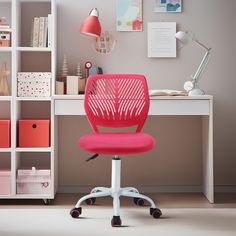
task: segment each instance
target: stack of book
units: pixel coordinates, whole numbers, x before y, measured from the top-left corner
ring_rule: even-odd
[[[10,47],[11,36],[10,31],[11,33],[10,23],[9,25],[6,21],[6,18],[4,17],[0,17],[0,47]]]
[[[51,45],[51,14],[49,14],[48,17],[35,17],[32,22],[31,41],[31,47],[50,47]]]

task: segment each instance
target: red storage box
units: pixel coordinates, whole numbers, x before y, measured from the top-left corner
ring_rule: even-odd
[[[0,148],[9,148],[10,146],[10,120],[0,120]]]
[[[50,145],[50,120],[19,120],[19,147],[49,147]]]

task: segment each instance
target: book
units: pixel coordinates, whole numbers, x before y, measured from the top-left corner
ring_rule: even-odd
[[[39,36],[38,47],[44,47],[44,39],[45,23],[45,17],[40,17],[39,20]]]
[[[52,35],[52,15],[50,14],[48,14],[48,35],[47,39],[48,37],[47,42],[47,47],[51,47]]]
[[[43,43],[43,47],[47,47],[47,43],[48,31],[48,17],[45,17],[44,28],[44,36]]]
[[[162,89],[158,90],[149,90],[149,96],[188,96],[188,93],[185,91],[174,90],[166,89]]]
[[[33,35],[33,44],[32,42],[33,47],[38,47],[39,45],[39,27],[40,19],[39,17],[35,17],[34,20]]]

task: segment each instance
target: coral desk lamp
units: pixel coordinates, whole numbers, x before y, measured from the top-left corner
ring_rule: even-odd
[[[101,26],[99,20],[99,13],[97,9],[98,8],[95,8],[91,10],[89,15],[82,24],[80,28],[80,32],[90,36],[99,37],[101,34]]]
[[[189,37],[191,36],[186,32],[180,31],[175,34],[175,38],[177,39],[184,44],[187,44],[190,40],[190,39],[194,42],[199,46],[204,49],[205,49],[206,52],[194,76],[193,76],[191,81],[189,81],[185,82],[184,86],[185,90],[189,93],[189,97],[190,96],[204,95],[205,93],[203,90],[198,87],[198,83],[203,72],[208,62],[209,61],[211,48],[206,47],[206,46],[197,40],[193,37]]]

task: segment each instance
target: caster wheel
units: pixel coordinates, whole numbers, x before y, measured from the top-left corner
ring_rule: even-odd
[[[82,212],[82,208],[80,206],[79,208],[75,208],[71,209],[70,214],[72,217],[73,218],[79,218],[79,216],[80,216]]]
[[[150,208],[150,215],[152,215],[154,219],[155,217],[157,219],[158,217],[159,219],[162,214],[161,210],[157,208]]]
[[[96,198],[90,198],[86,200],[85,200],[87,205],[94,205],[96,201]]]
[[[50,205],[50,199],[43,199],[43,204],[46,205]]]
[[[120,216],[113,216],[112,221],[111,219],[111,223],[112,227],[120,227],[122,223],[121,218],[120,220]]]
[[[135,204],[139,206],[144,206],[144,199],[140,198],[135,198],[133,199]]]

